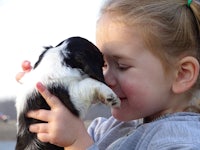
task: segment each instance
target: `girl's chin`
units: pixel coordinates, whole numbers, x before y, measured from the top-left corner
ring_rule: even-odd
[[[127,121],[126,117],[121,113],[120,108],[111,108],[111,113],[114,118],[120,121]]]
[[[120,121],[124,121],[125,122],[134,120],[140,118],[138,116],[130,113],[127,114],[126,110],[124,113],[123,109],[117,108],[111,108],[111,113],[114,118]]]
[[[121,110],[121,107],[111,107],[111,112],[117,112]]]

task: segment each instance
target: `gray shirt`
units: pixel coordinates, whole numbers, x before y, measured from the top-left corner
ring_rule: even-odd
[[[178,113],[175,113],[164,117],[150,123],[141,124],[137,121],[126,122],[122,122],[118,121],[112,117],[108,119],[102,118],[98,118],[94,120],[88,129],[88,132],[94,140],[95,144],[91,146],[88,150],[172,150],[176,149],[187,150],[200,150],[200,114],[197,113],[182,112]]]

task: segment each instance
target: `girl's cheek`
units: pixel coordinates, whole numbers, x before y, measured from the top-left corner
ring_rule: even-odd
[[[147,96],[145,95],[149,95],[147,93],[147,91],[143,90],[141,86],[140,88],[139,84],[137,87],[136,83],[134,87],[134,85],[128,85],[128,83],[126,87],[125,85],[123,88],[124,93],[129,100],[130,102],[131,103],[139,108],[142,108],[146,103],[146,98]]]

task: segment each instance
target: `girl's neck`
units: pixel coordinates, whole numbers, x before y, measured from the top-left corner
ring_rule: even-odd
[[[159,115],[155,115],[147,117],[146,116],[143,120],[143,123],[148,123],[158,120],[163,119],[167,117],[173,113],[166,113],[164,114]]]
[[[153,121],[162,119],[170,115],[171,114],[173,114],[179,112],[195,112],[188,109],[191,107],[191,103],[190,100],[191,102],[190,98],[191,99],[188,95],[182,94],[184,95],[179,95],[178,98],[176,96],[173,100],[173,98],[169,100],[169,106],[168,106],[163,110],[159,112],[153,114],[144,118],[144,123],[146,123],[153,122]]]

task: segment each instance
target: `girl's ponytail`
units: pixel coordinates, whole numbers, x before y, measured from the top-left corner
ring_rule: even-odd
[[[190,7],[196,19],[198,28],[199,30],[199,38],[200,36],[200,0],[192,0],[190,5],[187,7]]]

